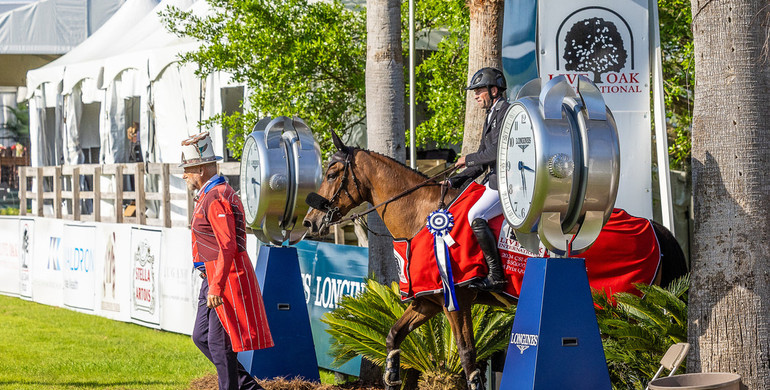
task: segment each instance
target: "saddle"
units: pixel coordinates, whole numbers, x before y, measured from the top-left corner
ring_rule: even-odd
[[[609,296],[618,292],[641,293],[634,287],[635,283],[650,284],[654,281],[661,257],[660,248],[651,223],[646,219],[632,216],[621,209],[614,209],[609,220],[592,247],[577,257],[585,258],[589,282],[593,289],[602,290]],[[454,225],[450,232],[452,245],[448,247],[451,260],[451,271],[455,287],[465,286],[477,279],[485,277],[488,271],[483,255],[467,220],[468,211],[484,192],[484,186],[472,182],[447,208],[454,218]],[[410,240],[394,240],[394,254],[399,266],[399,283],[402,300],[409,300],[418,296],[444,292],[434,250],[434,237],[425,227]],[[508,283],[502,293],[513,298],[518,298],[528,257],[550,257],[543,247],[537,255],[525,249],[516,241],[508,224],[502,215],[489,221],[489,225],[498,237],[498,249]]]

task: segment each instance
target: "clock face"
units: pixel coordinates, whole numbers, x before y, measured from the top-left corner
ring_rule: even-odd
[[[253,137],[249,136],[246,139],[243,150],[240,170],[241,186],[241,195],[242,199],[245,204],[245,219],[247,224],[251,226],[255,221],[259,202],[259,198],[261,183],[261,178],[259,152],[256,143]]]
[[[500,152],[499,159],[500,168],[498,175],[500,182],[501,198],[505,215],[513,227],[520,227],[529,215],[535,187],[536,156],[534,134],[532,121],[527,111],[519,104],[514,104],[508,112],[501,132]]]

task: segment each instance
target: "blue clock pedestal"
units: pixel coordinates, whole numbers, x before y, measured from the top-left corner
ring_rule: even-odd
[[[527,263],[500,386],[500,390],[520,390],[524,389],[543,390],[561,389],[580,390],[611,390],[611,385],[587,277],[584,258],[529,258]]]
[[[270,329],[275,346],[271,348],[238,353],[238,359],[250,374],[260,379],[271,379],[275,377],[285,377],[289,379],[300,377],[306,380],[320,382],[319,372],[299,266],[299,262],[296,248],[286,247],[260,246],[255,269],[262,294]]]

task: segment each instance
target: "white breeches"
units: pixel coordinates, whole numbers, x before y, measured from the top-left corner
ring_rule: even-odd
[[[481,218],[487,221],[490,219],[502,214],[502,207],[499,198],[498,191],[490,188],[488,182],[485,186],[485,191],[479,199],[470,209],[468,213],[468,223],[471,224],[474,219]]]

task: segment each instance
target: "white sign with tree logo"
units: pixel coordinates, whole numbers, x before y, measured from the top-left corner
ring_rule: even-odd
[[[579,74],[593,80],[616,119],[620,141],[621,157],[621,175],[616,205],[634,215],[648,218],[652,217],[650,77],[648,11],[646,1],[618,0],[598,5],[596,1],[578,0],[540,0],[539,4],[538,21],[539,28],[538,39],[539,73],[546,81],[563,73],[575,88]]]

